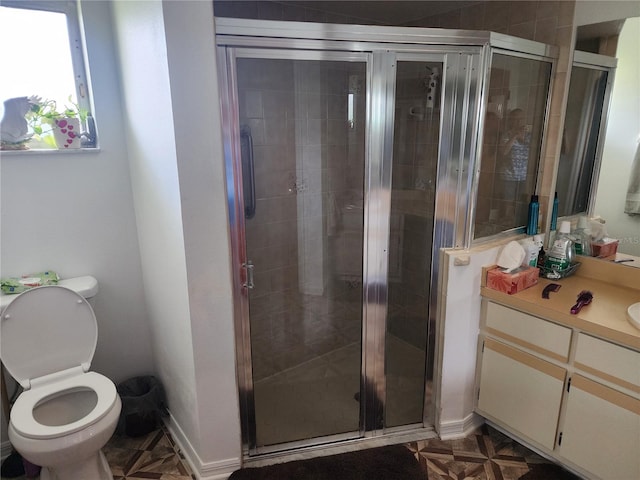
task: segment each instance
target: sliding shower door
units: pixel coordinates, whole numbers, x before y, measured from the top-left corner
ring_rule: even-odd
[[[227,92],[223,104],[230,219],[236,287],[235,297],[237,357],[244,444],[249,456],[325,443],[384,435],[390,431],[420,429],[433,426],[435,410],[432,383],[436,345],[435,286],[439,248],[454,246],[465,232],[469,177],[473,171],[474,115],[478,105],[480,49],[435,48],[430,51],[396,52],[357,45],[354,51],[339,51],[343,44],[305,43],[306,48],[282,48],[285,41],[270,39],[266,48],[255,48],[247,38],[234,38],[241,46],[219,47],[222,89]]]

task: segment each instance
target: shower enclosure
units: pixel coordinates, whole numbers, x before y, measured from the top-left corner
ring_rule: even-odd
[[[217,18],[216,25],[223,114],[230,224],[236,290],[235,294],[237,361],[245,454],[254,455],[312,445],[434,428],[435,414],[434,374],[437,370],[437,294],[439,248],[468,246],[472,238],[473,204],[485,83],[492,50],[501,43],[513,49],[508,37],[488,33],[225,19]],[[526,41],[528,48],[546,54],[544,46]]]

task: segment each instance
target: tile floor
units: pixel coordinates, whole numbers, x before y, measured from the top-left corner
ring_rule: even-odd
[[[114,480],[132,480],[145,479],[168,480],[191,480],[195,478],[181,453],[168,432],[163,427],[144,436],[136,438],[130,438],[122,436],[114,436],[103,449],[112,470]],[[13,480],[26,480],[28,477],[22,476]],[[32,480],[37,480],[38,477],[29,477]]]
[[[425,480],[448,480],[452,479],[477,480],[517,480],[541,464],[548,464],[548,461],[487,425],[463,439],[447,441],[432,439],[407,443],[406,447],[413,452],[425,472]],[[189,480],[196,479],[168,432],[163,428],[139,438],[113,437],[104,450],[113,472],[115,480],[157,479],[162,480]],[[559,480],[578,479],[567,472],[557,469],[551,469],[542,477],[546,480]],[[15,480],[26,480],[25,476]]]
[[[123,436],[114,436],[103,450],[111,467],[115,480],[153,479],[166,480],[190,480],[195,477],[176,444],[164,427],[145,436],[134,438],[130,438]]]
[[[413,452],[425,472],[425,479],[432,480],[456,479],[473,480],[518,480],[535,468],[546,467],[543,474],[533,478],[548,480],[578,480],[578,478],[568,472],[549,464],[547,460],[491,427],[484,425],[471,435],[459,440],[443,441],[436,438],[422,441],[412,442],[405,445]]]

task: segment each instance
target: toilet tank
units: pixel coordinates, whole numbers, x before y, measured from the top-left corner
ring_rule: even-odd
[[[98,282],[93,276],[83,276],[81,277],[77,277],[60,280],[57,285],[65,287],[70,289],[81,295],[89,301],[89,303],[93,305],[92,298],[98,293]],[[18,295],[8,295],[3,293],[0,297],[0,312],[2,312]]]

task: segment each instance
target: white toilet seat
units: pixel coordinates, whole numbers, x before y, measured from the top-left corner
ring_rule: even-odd
[[[54,438],[74,433],[87,427],[103,418],[116,403],[117,392],[115,386],[111,380],[95,372],[87,372],[37,387],[23,392],[16,401],[11,410],[11,422],[16,432],[28,438],[41,439]],[[78,420],[65,425],[53,426],[44,425],[35,420],[33,413],[34,408],[42,401],[49,397],[76,389],[86,389],[93,390],[97,396],[97,404],[89,414]]]

